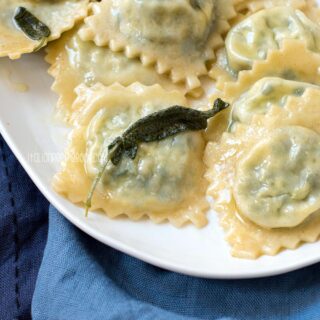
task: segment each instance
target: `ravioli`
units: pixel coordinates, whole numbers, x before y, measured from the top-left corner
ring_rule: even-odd
[[[109,217],[113,218],[123,214],[134,220],[147,216],[157,223],[168,220],[176,226],[180,226],[189,221],[201,228],[207,223],[206,214],[208,206],[205,196],[207,184],[203,176],[205,170],[203,162],[204,140],[201,132],[187,132],[164,140],[140,145],[137,156],[134,160],[124,157],[118,166],[114,166],[111,162],[107,167],[105,174],[93,197],[92,210],[102,209]],[[120,135],[135,121],[155,111],[174,105],[186,105],[186,100],[180,92],[174,91],[166,91],[158,85],[147,87],[140,84],[135,84],[126,88],[118,84],[106,87],[98,83],[89,88],[83,84],[77,88],[78,97],[74,104],[75,113],[73,115],[75,127],[71,135],[71,140],[61,172],[54,177],[54,189],[76,203],[84,203],[93,181],[104,163],[107,147],[116,137]]]
[[[280,47],[282,41],[289,38],[303,40],[305,41],[308,48],[313,51],[319,52],[320,48],[320,27],[307,18],[301,11],[286,7],[277,7],[269,9],[263,10],[249,17],[230,30],[226,39],[226,47],[228,66],[235,72],[251,68],[253,61],[266,59],[268,50],[277,49]]]
[[[234,103],[243,94],[247,91],[259,80],[266,77],[276,77],[293,81],[305,82],[316,85],[320,85],[320,75],[318,71],[320,63],[320,54],[311,51],[306,48],[304,41],[289,39],[291,40],[284,40],[280,49],[270,51],[266,59],[261,61],[255,61],[251,70],[244,70],[239,73],[237,81],[234,79],[226,79],[221,77],[219,82],[217,82],[217,88],[222,91],[221,95],[227,102]],[[214,100],[217,96],[213,94],[210,100]]]
[[[311,4],[304,8],[304,14],[302,11],[286,7],[276,7],[269,9],[262,10],[248,17],[233,27],[229,32],[226,38],[226,48],[220,49],[217,54],[217,59],[208,75],[217,81],[217,87],[221,90],[225,81],[235,81],[242,70],[250,70],[255,61],[265,60],[270,51],[281,49],[284,40],[293,39],[304,41],[308,49],[315,52],[319,52],[320,48],[320,26],[308,18],[319,21],[319,9],[310,8]]]
[[[61,39],[50,44],[47,49],[46,61],[51,64],[49,72],[54,78],[53,90],[59,94],[59,99],[57,107],[57,118],[69,123],[72,112],[72,104],[76,97],[75,88],[82,83],[86,84],[89,87],[98,82],[107,86],[117,82],[124,86],[127,86],[137,81],[145,85],[150,85],[159,84],[164,88],[170,90],[175,89],[185,93],[187,89],[182,85],[174,85],[170,79],[165,75],[160,75],[151,67],[144,66],[136,59],[129,59],[121,53],[116,53],[112,51],[107,47],[98,47],[91,41],[82,41],[78,36],[77,28],[63,35]],[[201,95],[202,92],[200,88],[192,92],[193,95]]]
[[[291,228],[300,224],[320,208],[320,154],[320,135],[312,130],[297,126],[288,126],[273,131],[250,150],[246,152],[238,164],[233,193],[239,212],[258,225],[267,228]]]
[[[320,87],[304,82],[285,80],[281,78],[273,77],[266,77],[259,80],[247,91],[244,93],[234,102],[232,110],[232,116],[231,118],[232,122],[240,122],[249,124],[254,114],[266,114],[272,105],[283,107],[290,96],[302,96],[306,89],[312,87],[320,91]]]
[[[320,231],[320,212],[318,208],[318,178],[314,178],[320,173],[317,163],[320,129],[320,91],[313,88],[307,88],[302,96],[289,96],[283,109],[273,105],[265,116],[256,114],[249,125],[245,124],[239,124],[233,133],[224,133],[219,142],[210,142],[206,148],[205,157],[205,162],[208,168],[206,177],[210,183],[207,194],[215,198],[214,207],[218,214],[233,256],[252,259],[257,258],[262,255],[275,255],[283,248],[295,249],[303,242],[313,242],[319,239]],[[264,202],[264,209],[255,209]],[[273,209],[280,214],[275,215]]]
[[[21,55],[25,53],[30,53],[42,46],[41,41],[36,41],[29,38],[16,26],[13,20],[15,10],[19,7],[24,7],[43,23],[48,26],[51,32],[50,36],[45,40],[49,41],[54,40],[60,37],[63,32],[70,29],[74,26],[75,22],[83,18],[87,15],[89,0],[60,0],[56,1],[48,0],[39,1],[31,0],[0,0],[0,57],[7,56],[12,59],[20,58]]]
[[[197,0],[193,1],[185,0],[172,1],[168,0],[143,0],[139,1],[119,0],[103,0],[92,5],[93,15],[85,19],[85,27],[80,30],[82,40],[93,40],[99,46],[109,45],[112,51],[124,51],[128,57],[139,57],[144,65],[155,65],[157,72],[161,74],[169,72],[174,83],[185,82],[190,90],[201,86],[199,76],[207,74],[206,62],[214,60],[214,49],[223,46],[223,40],[221,34],[225,33],[229,27],[228,20],[235,16],[231,0]]]
[[[210,120],[208,129],[206,132],[206,139],[211,141],[220,137],[227,130],[234,130],[236,122],[250,123],[252,116],[258,113],[266,114],[273,105],[281,107],[291,95],[297,95],[309,86],[318,88],[320,85],[320,75],[318,71],[320,63],[320,54],[312,52],[306,48],[304,42],[297,40],[285,40],[280,50],[270,51],[266,60],[260,61],[255,61],[251,70],[246,70],[239,73],[238,80],[232,79],[227,80],[221,77],[219,82],[215,85],[221,90],[214,93],[208,98],[211,105],[218,97],[232,104],[231,115],[229,110]],[[277,89],[270,92],[266,95],[270,90],[267,85],[271,78],[277,78]],[[297,84],[299,88],[295,92],[294,88]],[[263,89],[267,89],[263,94]]]

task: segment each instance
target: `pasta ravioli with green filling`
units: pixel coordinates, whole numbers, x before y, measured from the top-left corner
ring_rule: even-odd
[[[237,78],[227,78],[227,80],[221,72],[217,84],[217,88],[222,91],[220,95],[228,102],[233,103],[241,97],[246,92],[250,92],[254,94],[253,90],[249,91],[257,82],[263,78],[276,77],[291,81],[308,83],[314,85],[320,85],[320,75],[318,71],[320,60],[320,54],[309,50],[306,46],[304,40],[288,39],[284,40],[280,49],[270,50],[265,60],[258,60],[253,63],[252,69],[248,70],[244,70],[239,73]],[[211,98],[215,100],[216,95],[214,93]],[[260,87],[255,87],[260,90]]]
[[[249,17],[230,30],[226,39],[226,47],[228,66],[235,72],[250,68],[254,60],[262,60],[266,58],[268,49],[279,49],[281,42],[285,39],[295,39],[304,40],[308,48],[313,51],[319,52],[320,48],[320,27],[307,18],[301,11],[286,7],[276,7],[267,10],[263,10]]]
[[[180,226],[189,221],[200,227],[206,224],[206,213],[208,206],[205,197],[205,192],[207,185],[204,178],[204,165],[202,160],[204,149],[204,140],[201,132],[186,132],[161,141],[141,144],[135,160],[124,156],[116,167],[110,162],[93,196],[92,203],[92,209],[102,209],[111,218],[125,213],[129,218],[136,220],[146,215],[156,222],[168,220],[176,226]],[[61,171],[54,179],[54,189],[65,195],[72,201],[78,203],[85,203],[92,184],[104,164],[108,150],[108,146],[115,138],[119,136],[135,121],[149,114],[173,105],[186,105],[186,101],[183,95],[176,91],[166,91],[159,86],[146,87],[140,84],[135,84],[125,88],[117,84],[110,87],[105,87],[99,83],[90,88],[83,85],[77,88],[78,97],[74,106],[76,111],[73,115],[75,126],[71,136],[71,142],[66,154],[66,158]]]
[[[221,91],[212,94],[209,99],[212,103],[219,97],[233,105],[231,111],[227,110],[218,117],[216,117],[210,121],[209,128],[206,133],[209,140],[216,139],[222,135],[225,130],[233,131],[239,123],[250,124],[254,116],[258,114],[263,115],[267,114],[273,106],[282,108],[290,97],[295,96],[299,97],[309,88],[313,88],[318,91],[320,87],[320,75],[318,71],[320,63],[320,54],[311,51],[307,49],[303,41],[290,39],[284,41],[280,50],[273,50],[269,52],[266,60],[262,60],[255,61],[251,70],[245,70],[240,72],[237,80],[225,81],[221,77],[217,85]]]
[[[307,88],[302,95],[293,95],[287,98],[285,105],[281,108],[276,105],[272,105],[267,114],[254,114],[249,125],[244,123],[239,123],[233,132],[225,132],[217,143],[211,142],[207,145],[205,156],[205,162],[208,168],[206,177],[210,183],[207,194],[215,198],[214,207],[217,212],[234,256],[242,258],[256,258],[264,254],[275,255],[283,248],[295,249],[303,242],[315,242],[320,237],[320,188],[319,181],[320,169],[318,160],[320,151],[320,110],[319,106],[320,96],[320,91],[314,87]]]
[[[47,52],[46,61],[50,63],[49,74],[53,76],[55,80],[53,84],[52,89],[59,94],[59,98],[56,111],[57,118],[69,123],[71,119],[73,102],[76,98],[75,88],[82,83],[91,86],[98,82],[107,86],[117,82],[124,86],[127,86],[137,81],[145,85],[150,85],[159,84],[164,88],[170,90],[175,89],[185,93],[187,89],[182,85],[176,85],[165,75],[160,75],[151,67],[143,66],[138,59],[130,59],[121,53],[111,51],[108,47],[98,47],[91,41],[84,41],[80,39],[77,28],[66,33],[58,40],[49,44],[46,50]],[[192,94],[201,94],[203,90],[198,90]]]
[[[289,96],[302,96],[307,88],[312,88],[320,90],[320,86],[313,85],[307,82],[291,81],[276,77],[267,77],[259,80],[247,91],[242,94],[233,104],[231,119],[232,123],[237,122],[247,123],[249,124],[254,114],[266,114],[271,107],[274,106],[284,107]]]
[[[93,14],[85,20],[85,26],[79,31],[83,40],[94,40],[97,45],[102,46],[109,45],[113,51],[124,50],[128,57],[140,57],[143,64],[148,65],[156,64],[156,70],[160,73],[170,73],[173,82],[185,82],[190,90],[201,86],[198,77],[207,73],[206,62],[214,59],[214,50],[218,47],[223,45],[221,34],[226,32],[229,27],[228,20],[235,16],[231,0],[179,0],[175,1],[167,0],[143,0],[139,1],[119,0],[103,0],[98,3],[94,3],[92,7]]]
[[[12,59],[20,58],[21,55],[25,53],[30,53],[42,46],[48,41],[54,40],[60,37],[63,32],[72,28],[77,20],[83,19],[87,15],[89,0],[44,0],[40,1],[30,0],[0,0],[0,57],[7,56]],[[30,14],[47,27],[50,31],[49,36],[44,39],[34,40],[21,30],[14,21],[14,17],[19,7],[25,8]]]
[[[316,53],[320,53],[320,28],[317,22],[320,21],[319,7],[313,9],[309,3],[302,11],[298,10],[293,7],[276,7],[262,10],[243,18],[240,22],[236,23],[228,33],[225,42],[225,48],[218,49],[217,58],[209,73],[210,77],[217,81],[216,85],[219,90],[223,90],[224,83],[230,81],[236,81],[241,72],[252,69],[253,65],[257,62],[267,60],[270,53],[283,48],[288,41],[300,41],[309,50]]]
[[[268,228],[294,227],[300,224],[311,215],[320,209],[320,160],[320,135],[312,130],[297,126],[287,126],[274,131],[246,153],[238,164],[234,190],[234,195],[237,206],[242,214],[260,226]]]

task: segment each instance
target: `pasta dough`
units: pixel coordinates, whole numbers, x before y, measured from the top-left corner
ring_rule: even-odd
[[[283,46],[283,42],[289,39],[299,39],[304,42],[311,51],[319,52],[320,44],[319,36],[320,28],[316,22],[320,21],[319,16],[319,9],[308,3],[303,9],[303,11],[296,10],[295,7],[290,8],[286,7],[276,7],[260,11],[245,18],[245,20],[239,22],[229,31],[226,41],[226,48],[219,49],[217,53],[217,59],[209,73],[210,77],[217,81],[217,88],[223,91],[223,84],[228,81],[235,81],[242,70],[250,69],[255,61],[266,59],[269,51],[278,49]],[[290,22],[290,27],[287,26]]]
[[[109,45],[113,51],[124,50],[128,57],[140,57],[144,65],[156,65],[156,69],[160,74],[169,72],[174,83],[185,81],[189,90],[202,86],[198,77],[207,74],[206,62],[214,59],[214,49],[223,45],[221,34],[227,31],[229,27],[227,21],[235,15],[231,0],[198,0],[194,1],[180,0],[176,1],[166,0],[162,1],[154,0],[131,1],[115,0],[102,0],[101,2],[92,4],[93,14],[85,20],[85,27],[80,30],[80,34],[83,40],[94,40],[97,45],[102,46]]]
[[[223,78],[220,78],[221,82],[217,82],[217,87],[222,90],[211,95],[209,99],[211,104],[219,97],[228,102],[232,105],[232,113],[228,110],[214,119],[210,120],[208,129],[206,133],[206,138],[211,141],[222,135],[225,130],[234,130],[234,126],[237,122],[250,123],[253,114],[258,113],[264,113],[270,109],[272,105],[283,106],[287,99],[291,95],[298,95],[307,87],[316,85],[316,89],[320,84],[320,75],[317,68],[320,64],[320,55],[307,49],[303,42],[296,40],[284,40],[281,50],[270,51],[266,60],[260,61],[256,61],[253,65],[252,70],[240,71],[237,82],[233,80],[222,82]],[[277,78],[277,89],[270,92],[269,88],[264,88],[270,80],[270,78]],[[293,88],[297,85],[299,86],[298,92]],[[263,88],[268,90],[262,92]],[[290,88],[292,84],[292,93]],[[299,55],[299,59],[295,58]]]
[[[250,14],[266,8],[271,8],[277,6],[285,6],[293,8],[302,9],[306,8],[307,4],[306,5],[306,0],[234,0],[235,4],[235,7],[238,12],[247,12]]]
[[[226,39],[226,47],[228,66],[235,72],[251,68],[254,60],[262,60],[266,58],[268,50],[278,49],[282,41],[290,38],[304,40],[308,48],[313,51],[319,52],[320,48],[320,27],[307,18],[301,11],[292,9],[287,7],[277,7],[260,11],[246,19],[230,30]]]
[[[306,89],[311,87],[320,90],[320,87],[304,82],[285,80],[281,78],[273,77],[266,77],[259,80],[247,91],[244,93],[234,102],[232,110],[232,122],[240,122],[249,124],[254,114],[266,114],[273,104],[283,108],[289,96],[300,96],[304,93]]]
[[[295,126],[307,128],[315,132],[310,134],[317,140],[320,132],[320,110],[319,106],[320,91],[308,87],[302,96],[292,96],[287,99],[286,105],[282,108],[273,106],[266,115],[255,115],[252,119],[250,126],[243,124],[239,124],[233,133],[224,133],[219,143],[208,143],[205,154],[205,162],[208,168],[206,176],[210,183],[207,193],[215,198],[214,207],[219,214],[221,224],[226,234],[226,239],[231,246],[232,255],[242,258],[256,258],[264,254],[275,255],[283,248],[295,249],[303,242],[315,242],[320,236],[320,211],[316,212],[296,227],[288,228],[264,228],[251,221],[238,209],[233,190],[237,177],[237,166],[261,141],[274,134],[281,128]],[[295,150],[291,148],[293,156]],[[303,147],[312,148],[312,145]]]
[[[136,59],[129,59],[121,53],[116,53],[105,47],[98,47],[91,41],[82,41],[78,35],[77,28],[63,35],[61,39],[50,44],[47,49],[46,61],[51,64],[49,72],[54,78],[53,90],[59,94],[59,100],[57,106],[57,118],[69,123],[72,112],[72,104],[76,97],[75,88],[82,83],[91,86],[96,83],[99,82],[107,86],[117,82],[125,86],[127,86],[137,81],[147,85],[159,84],[166,89],[170,90],[177,89],[184,93],[186,92],[184,85],[174,85],[167,76],[157,74],[155,70],[151,67],[145,67]],[[201,94],[201,89],[193,92],[194,95]]]
[[[21,54],[33,52],[35,49],[39,48],[40,43],[29,38],[15,26],[13,19],[16,8],[20,6],[24,7],[49,27],[51,34],[47,40],[50,41],[59,38],[62,32],[70,29],[74,26],[75,22],[85,17],[87,14],[89,0],[61,0],[57,1],[47,0],[40,1],[28,0],[0,0],[0,57],[7,56],[12,59],[20,58]]]
[[[238,164],[233,194],[235,198],[237,207],[242,214],[260,226],[267,228],[295,227],[320,208],[320,161],[320,135],[309,129],[297,126],[289,126],[272,131],[269,136],[265,138],[250,150],[246,152]]]
[[[281,49],[270,51],[266,59],[261,61],[255,61],[251,70],[244,70],[239,73],[237,81],[234,79],[224,82],[223,77],[217,84],[218,88],[223,91],[222,95],[225,100],[232,103],[240,97],[243,93],[247,91],[259,80],[265,77],[279,77],[288,80],[303,82],[307,82],[313,84],[320,85],[320,75],[318,71],[318,67],[320,64],[320,54],[312,52],[306,48],[304,41],[294,40],[284,40]],[[215,95],[213,95],[211,99],[215,99]]]
[[[140,145],[137,156],[134,160],[124,157],[118,166],[114,166],[110,163],[103,178],[94,195],[92,203],[92,209],[101,209],[106,212],[109,217],[114,217],[124,214],[135,220],[147,216],[157,223],[167,219],[176,226],[180,226],[189,220],[200,228],[206,224],[206,211],[208,207],[205,197],[205,192],[207,185],[204,178],[204,165],[202,160],[204,148],[204,141],[201,132],[187,132],[161,141]],[[66,158],[61,171],[54,179],[54,189],[67,196],[72,202],[79,203],[85,202],[92,182],[103,164],[106,154],[107,146],[136,120],[158,110],[174,105],[186,105],[186,101],[182,93],[165,91],[159,86],[145,87],[138,83],[125,88],[117,84],[107,88],[99,83],[89,88],[83,85],[77,88],[78,97],[74,104],[75,113],[73,115],[75,127],[71,136],[71,143],[67,151]]]

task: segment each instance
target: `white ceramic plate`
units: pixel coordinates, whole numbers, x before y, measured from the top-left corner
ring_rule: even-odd
[[[51,187],[51,180],[58,168],[63,155],[68,130],[53,122],[53,111],[57,98],[50,90],[52,79],[46,74],[47,66],[41,54],[26,56],[17,61],[10,61],[6,59],[0,59],[0,131],[23,166],[37,186],[50,202],[68,219],[82,230],[98,240],[119,250],[145,261],[169,270],[191,275],[212,278],[243,278],[258,277],[279,274],[306,266],[320,261],[320,242],[313,244],[307,244],[294,251],[287,250],[274,257],[263,257],[254,261],[237,259],[230,257],[228,245],[224,240],[222,231],[214,213],[209,214],[210,223],[206,228],[199,230],[192,226],[177,229],[167,224],[155,225],[148,221],[132,222],[125,219],[111,220],[104,215],[91,213],[88,218],[84,218],[84,210],[72,204],[54,192]],[[27,83],[30,89],[24,93],[16,91],[19,86],[13,83]]]

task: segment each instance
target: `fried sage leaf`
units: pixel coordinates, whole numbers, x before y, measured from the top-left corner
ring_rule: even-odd
[[[182,132],[191,131],[203,130],[207,128],[207,120],[215,115],[229,106],[228,104],[217,98],[212,109],[208,111],[200,111],[190,108],[178,106],[173,106],[168,108],[151,114],[139,120],[132,125],[124,132],[122,136],[116,138],[108,147],[110,160],[114,165],[118,165],[124,155],[132,159],[135,159],[138,149],[139,143],[159,141]]]
[[[40,41],[50,36],[51,32],[47,25],[42,22],[25,8],[23,7],[18,7],[16,10],[14,17],[14,20],[17,26],[24,32],[26,36],[33,40]]]
[[[214,104],[212,109],[207,111],[201,111],[180,106],[174,106],[158,111],[138,120],[133,124],[120,136],[115,139],[108,147],[108,156],[104,164],[95,179],[87,198],[86,205],[86,216],[91,206],[91,202],[94,191],[102,177],[110,160],[114,166],[119,164],[123,156],[126,156],[133,160],[134,160],[137,154],[139,145],[141,143],[160,141],[180,133],[188,131],[196,131],[206,129],[208,125],[207,121],[223,110],[229,107],[229,104],[220,99],[217,99]]]

